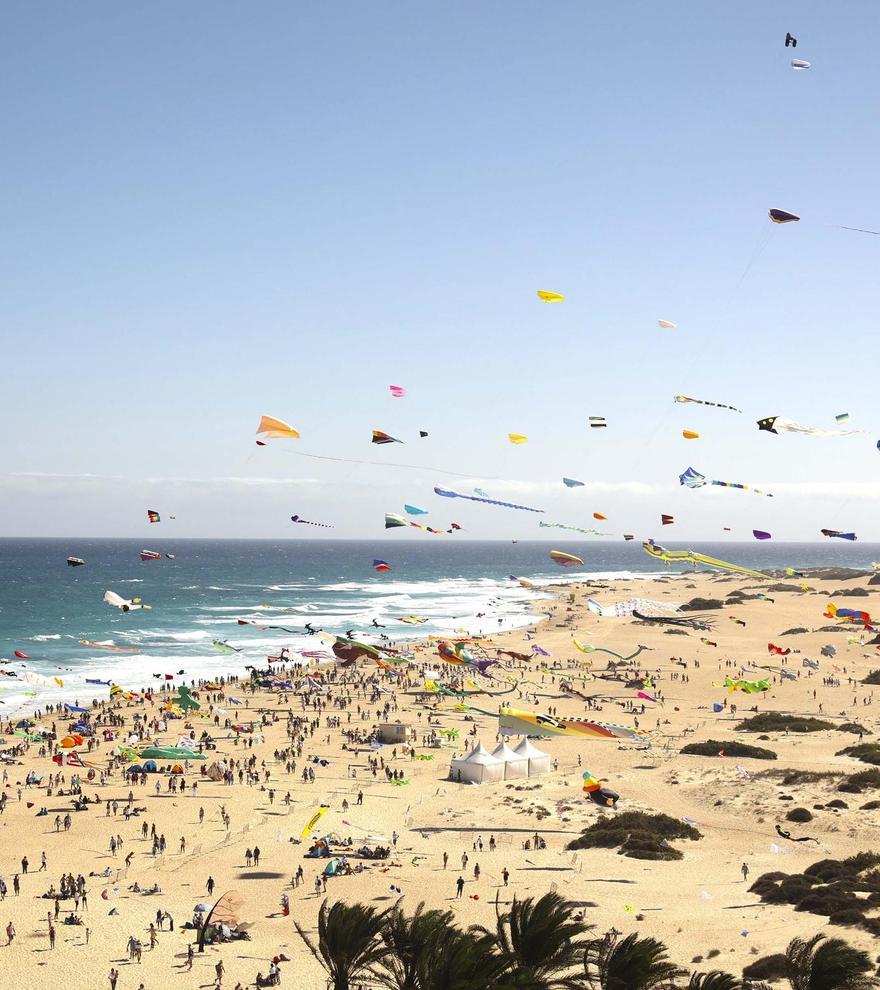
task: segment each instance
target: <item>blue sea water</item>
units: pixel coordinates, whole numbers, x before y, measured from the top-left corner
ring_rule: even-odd
[[[524,625],[549,584],[586,579],[687,572],[687,568],[660,569],[636,542],[507,542],[290,540],[285,542],[257,541],[155,540],[147,546],[135,540],[69,539],[0,539],[0,661],[4,670],[25,670],[65,679],[65,688],[39,688],[39,699],[73,701],[93,698],[104,689],[85,684],[87,677],[113,680],[135,690],[157,683],[152,675],[187,671],[182,679],[243,670],[247,664],[265,664],[265,658],[286,644],[294,650],[321,647],[303,628],[306,622],[330,632],[370,639],[375,618],[392,638],[451,633],[457,629],[488,632]],[[704,553],[752,568],[839,566],[868,568],[880,555],[880,545],[832,542],[819,544],[706,544],[698,548]],[[0,679],[0,712],[7,714],[24,699],[26,686],[10,677]],[[152,610],[122,612],[102,602],[106,590],[153,605]],[[561,570],[548,559],[552,545],[579,555],[585,562],[583,569]],[[173,560],[140,561],[140,549],[176,554]],[[238,625],[238,618],[284,627],[293,633]],[[129,648],[132,652],[118,653],[79,644],[83,640]],[[213,640],[229,641],[240,653],[221,654],[212,647]],[[378,575],[371,566],[374,557],[388,561],[393,571]],[[423,625],[408,625],[398,621],[409,614],[428,619]],[[85,559],[86,565],[74,569],[65,565],[68,554]],[[509,575],[529,578],[537,587],[524,590]],[[28,661],[15,660],[15,649],[29,654]]]

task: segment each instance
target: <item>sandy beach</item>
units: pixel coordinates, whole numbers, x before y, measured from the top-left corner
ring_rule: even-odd
[[[454,698],[421,699],[421,666],[449,675],[433,645],[423,644],[401,678],[363,659],[351,667],[325,666],[326,695],[247,689],[243,681],[196,693],[202,709],[164,723],[166,696],[115,701],[98,708],[94,749],[76,748],[96,772],[55,764],[36,741],[5,763],[0,872],[8,890],[0,906],[0,929],[12,922],[16,937],[2,948],[0,985],[11,988],[23,979],[72,989],[108,987],[111,970],[118,970],[118,989],[213,986],[222,959],[224,987],[251,986],[279,955],[282,984],[322,988],[326,978],[295,931],[294,919],[310,932],[323,898],[387,907],[397,901],[452,909],[461,925],[494,923],[496,904],[554,889],[582,908],[597,933],[638,931],[664,940],[679,965],[711,956],[713,966],[736,973],[757,957],[783,950],[790,938],[820,932],[828,920],[783,904],[764,904],[748,887],[770,870],[799,873],[818,859],[838,859],[877,847],[878,817],[859,809],[878,792],[838,793],[839,782],[867,765],[837,752],[859,740],[838,725],[859,722],[867,739],[879,728],[872,687],[859,683],[880,664],[871,633],[823,617],[828,601],[870,611],[871,597],[842,598],[834,592],[866,587],[869,577],[768,579],[702,574],[566,586],[530,629],[496,636],[483,646],[491,657],[497,648],[527,654],[535,643],[550,655],[522,662],[507,657],[489,671],[520,682],[503,700],[520,709],[636,726],[651,738],[650,749],[627,740],[534,739],[556,768],[543,777],[471,787],[448,780],[450,758],[478,739],[490,750],[497,746],[497,718],[457,710]],[[566,849],[603,811],[582,794],[582,774],[588,769],[621,795],[616,811],[660,812],[693,823],[703,838],[672,843],[685,855],[671,862],[629,858],[612,849]],[[108,771],[110,753],[131,730],[135,716],[146,717],[153,745],[174,745],[183,731],[208,732],[216,744],[203,763],[190,762],[182,791],[162,772],[132,785],[123,774],[127,761]],[[585,603],[590,596],[605,604],[634,597],[681,604],[700,598],[725,601],[720,608],[678,615],[712,619],[712,630],[696,630],[593,614]],[[186,960],[199,932],[189,927],[197,904],[210,905],[232,891],[247,938],[207,946]],[[572,639],[625,656],[647,646],[626,670],[641,672],[662,704],[640,699],[627,678],[577,681],[590,703],[560,689],[563,671],[582,677],[607,673],[608,653],[579,653]],[[348,859],[359,872],[318,880],[327,860],[304,858],[312,837],[336,835],[335,856],[368,844],[396,845],[386,860]],[[743,733],[734,727],[754,709],[826,718],[836,728],[807,733]],[[396,720],[414,729],[415,758],[398,746],[353,745],[345,736]],[[777,760],[681,754],[684,745],[709,740],[755,744],[776,752]],[[43,896],[62,887],[62,874],[85,877],[86,902]],[[769,677],[770,691],[729,693],[723,677]],[[437,748],[423,745],[430,713],[434,729],[458,730],[458,737]],[[36,723],[65,736],[73,722],[60,712],[42,712]],[[200,769],[216,761],[234,762],[231,783],[210,780]],[[73,812],[69,782],[81,773],[89,810]],[[851,943],[870,950],[874,939],[861,928],[835,929]],[[310,838],[300,842],[304,826],[323,803],[329,806]],[[785,784],[786,771],[822,772],[820,779]],[[807,825],[785,820],[794,807],[812,811]],[[471,704],[492,712],[500,699],[474,697]],[[777,826],[815,841],[796,842],[776,834]],[[5,750],[21,742],[6,725]],[[752,666],[785,667],[794,679]],[[771,656],[769,642],[793,652]],[[465,879],[464,896],[456,898],[457,877]],[[130,938],[144,947],[130,959]],[[63,777],[47,794],[49,774]],[[493,691],[500,681],[476,679]],[[62,923],[73,913],[83,924]]]

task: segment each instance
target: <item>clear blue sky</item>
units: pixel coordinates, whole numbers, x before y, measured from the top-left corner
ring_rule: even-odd
[[[471,537],[536,537],[536,516],[438,501],[433,484],[480,485],[494,494],[545,507],[548,520],[589,526],[594,509],[609,516],[608,531],[660,536],[659,513],[676,514],[668,540],[714,539],[727,524],[745,539],[757,527],[784,539],[817,539],[820,526],[858,530],[861,539],[880,538],[880,415],[875,374],[880,237],[838,230],[834,223],[880,229],[876,60],[878,9],[874,2],[601,3],[485,3],[12,3],[5,8],[0,57],[1,178],[0,303],[4,365],[0,534],[141,535],[147,506],[178,517],[165,536],[285,536],[290,513],[336,523],[336,536],[380,536],[383,514],[411,501],[432,509],[428,522],[462,521]],[[467,482],[439,471],[394,470],[317,461],[253,445],[262,412],[285,418],[303,432],[289,451],[425,465],[499,480]],[[868,431],[864,438],[818,440],[758,433],[754,420],[774,413],[828,428],[843,410]],[[775,500],[735,491],[679,491],[676,476],[690,464],[712,477],[775,487]],[[734,404],[744,415],[672,404],[677,392]],[[770,206],[799,212],[802,223],[775,228],[766,217]],[[406,447],[372,447],[372,428],[403,436]],[[564,305],[544,306],[534,295],[539,287],[566,293]],[[573,492],[561,487],[563,474],[596,484]],[[606,415],[609,429],[589,431],[586,418]],[[807,73],[790,69],[792,54],[813,62]],[[800,38],[796,54],[782,46],[786,30]],[[407,399],[390,399],[389,383],[407,386]],[[528,434],[528,446],[509,445],[509,431]],[[681,440],[684,426],[702,432],[698,441]]]

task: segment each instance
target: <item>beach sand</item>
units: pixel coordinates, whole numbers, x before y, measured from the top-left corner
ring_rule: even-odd
[[[533,682],[520,688],[538,701],[506,695],[512,707],[585,717],[584,701],[564,694],[542,667],[573,661],[603,673],[610,656],[577,652],[573,638],[626,655],[645,645],[635,665],[654,674],[665,703],[647,705],[637,720],[653,741],[649,750],[618,740],[535,739],[559,766],[545,777],[475,787],[448,781],[449,761],[474,725],[487,748],[496,746],[497,719],[479,714],[470,723],[449,698],[438,702],[437,723],[462,732],[455,748],[423,749],[432,760],[392,759],[392,750],[344,752],[342,730],[384,721],[355,687],[350,709],[327,708],[291,775],[274,754],[288,746],[286,713],[304,714],[299,696],[229,689],[249,706],[219,705],[244,726],[265,710],[279,717],[260,730],[265,740],[254,745],[199,716],[189,720],[198,733],[207,728],[217,740],[216,758],[255,758],[261,783],[227,785],[200,779],[196,762],[186,780],[199,780],[197,795],[168,792],[164,775],[132,788],[117,770],[105,786],[85,784],[85,793],[103,804],[73,816],[70,831],[55,832],[55,817],[71,811],[70,796],[47,797],[45,787],[23,787],[29,769],[44,776],[59,769],[33,745],[18,762],[8,765],[7,806],[0,819],[0,872],[10,890],[0,907],[0,943],[9,920],[17,929],[13,944],[0,947],[0,987],[36,982],[70,989],[107,987],[111,966],[119,969],[119,989],[212,986],[219,958],[225,966],[224,986],[249,985],[283,952],[282,985],[323,988],[326,980],[294,929],[293,918],[313,933],[319,904],[314,882],[326,861],[302,858],[309,843],[294,842],[322,801],[331,805],[316,831],[361,840],[366,834],[399,835],[398,852],[385,862],[364,862],[364,873],[329,879],[326,897],[389,907],[400,895],[409,910],[421,902],[453,910],[460,924],[494,924],[496,903],[555,890],[584,907],[596,931],[642,932],[663,940],[680,965],[713,953],[711,966],[736,972],[758,956],[783,950],[791,937],[827,930],[827,919],[794,911],[790,905],[763,905],[747,888],[767,871],[800,872],[812,862],[879,848],[877,814],[858,810],[879,792],[837,794],[838,777],[786,787],[782,770],[852,773],[866,766],[837,752],[859,738],[838,730],[799,735],[771,732],[766,740],[733,729],[750,708],[823,716],[836,724],[851,721],[879,731],[872,686],[850,684],[880,666],[876,647],[847,644],[858,627],[781,636],[794,627],[816,630],[833,624],[821,615],[834,590],[866,586],[867,576],[846,581],[807,579],[814,592],[776,590],[802,582],[699,574],[664,580],[631,580],[566,586],[532,629],[491,637],[494,645],[527,653],[535,642],[551,654],[501,672]],[[590,770],[622,796],[617,810],[656,811],[695,822],[703,838],[673,843],[685,856],[676,862],[642,861],[606,849],[566,850],[566,845],[603,813],[582,794],[583,771]],[[697,597],[724,599],[736,590],[770,595],[707,612],[716,623],[712,632],[669,633],[670,627],[595,615],[585,606],[590,594],[606,604],[633,596],[682,603]],[[195,933],[183,928],[198,902],[210,903],[226,890],[238,892],[251,939],[207,947],[186,971],[186,950]],[[57,925],[57,945],[49,949],[47,915],[54,903],[41,897],[64,871],[87,876],[88,910],[79,910],[84,926]],[[769,641],[794,650],[784,665],[800,677],[792,681],[758,670],[774,681],[766,695],[731,694],[719,683],[743,664],[783,665],[767,652]],[[746,742],[775,750],[777,761],[681,755],[683,744],[709,739]],[[428,711],[384,673],[380,681],[399,708],[388,717],[426,732]],[[582,684],[585,693],[643,704],[624,683],[598,679]],[[825,804],[841,797],[848,808],[815,810],[807,826],[785,822],[787,810]],[[608,699],[590,716],[632,727],[635,715]],[[407,784],[395,785],[368,770],[371,754],[404,771]],[[143,710],[159,718],[164,698],[140,701],[113,706],[127,721]],[[150,950],[148,929],[158,910],[172,914],[175,923]],[[144,820],[167,838],[166,854],[155,857],[141,831]],[[861,929],[830,929],[867,950],[874,940]],[[126,822],[121,812],[130,789],[145,813]],[[775,835],[775,823],[819,842],[792,843]],[[145,943],[141,963],[129,961],[127,943],[131,935]],[[184,723],[177,719],[156,741],[174,745]],[[25,854],[30,862],[16,898],[11,883]],[[88,759],[103,767],[113,743],[103,743]],[[417,656],[443,672],[434,648],[422,647]],[[68,719],[45,714],[40,722],[66,732]],[[837,600],[837,604],[870,610],[872,598]],[[543,850],[522,848],[536,830],[547,844]],[[146,895],[130,891],[133,884],[161,886],[161,893]],[[712,713],[712,703],[726,700],[740,711]],[[245,850],[260,848],[259,866],[246,866]],[[494,711],[498,699],[475,698],[473,704]],[[106,817],[106,800],[117,799],[121,813]],[[467,880],[463,899],[454,899],[458,875]],[[359,660],[358,672],[375,677],[375,665]],[[802,666],[803,657],[821,660],[818,672]],[[304,884],[290,886],[298,866],[304,866]],[[819,655],[828,642],[838,650],[833,660]],[[326,728],[327,716],[341,716],[342,728]],[[122,836],[122,850],[111,855],[110,838]],[[301,780],[306,764],[315,770],[315,783]],[[280,911],[284,893],[290,900],[290,917]],[[212,900],[205,887],[209,876],[217,882]],[[304,762],[315,754],[328,762],[326,766]],[[230,817],[228,830],[219,816],[223,805]],[[65,900],[58,921],[75,905]],[[212,713],[202,691],[202,715]],[[88,876],[111,868],[111,877]]]

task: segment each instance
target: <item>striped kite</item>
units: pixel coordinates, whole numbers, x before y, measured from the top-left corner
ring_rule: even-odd
[[[772,416],[757,421],[759,430],[776,434],[783,433],[794,433],[819,438],[827,438],[849,436],[863,434],[864,430],[830,430],[804,426],[786,417]]]
[[[403,441],[395,438],[380,430],[372,430],[372,443],[375,444],[403,443]]]
[[[503,708],[499,714],[499,735],[560,736],[583,739],[620,739],[649,744],[648,738],[636,730],[626,726],[583,719],[562,719],[552,716],[509,708]]]
[[[724,409],[728,409],[742,414],[742,410],[730,405],[720,403],[706,400],[697,399],[682,395],[678,395],[673,398],[676,403],[694,403]]]
[[[644,550],[655,559],[662,560],[667,563],[676,562],[685,562],[692,563],[695,567],[699,563],[725,570],[741,573],[760,579],[768,579],[768,575],[704,555],[692,550],[668,550],[657,544],[652,540],[646,540],[642,545]]]
[[[735,488],[745,490],[750,490],[757,494],[772,497],[772,493],[768,493],[762,490],[754,488],[747,484],[726,482],[718,480],[712,480],[708,479],[702,474],[692,467],[688,467],[684,473],[679,476],[680,484],[683,486],[694,489],[708,485]]]
[[[434,486],[434,492],[438,495],[449,498],[460,498],[480,503],[539,513],[543,513],[544,510],[539,509],[499,500],[460,493],[438,486]]]

